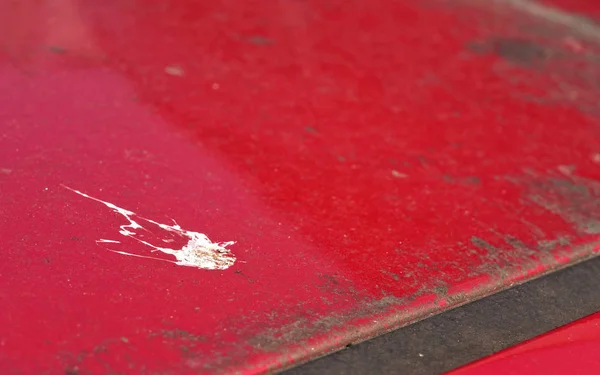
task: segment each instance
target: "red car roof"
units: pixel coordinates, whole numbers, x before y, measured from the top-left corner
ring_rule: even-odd
[[[341,1],[213,2],[81,2],[66,0],[44,3],[25,1],[0,3],[0,209],[2,248],[0,300],[0,368],[5,373],[197,373],[218,371],[256,373],[279,370],[426,317],[596,255],[600,249],[600,128],[598,124],[596,55],[599,49],[583,27],[565,35],[563,26],[500,3],[383,0],[376,2]]]

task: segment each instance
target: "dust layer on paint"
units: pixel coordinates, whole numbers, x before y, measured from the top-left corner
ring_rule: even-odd
[[[79,195],[102,204],[124,217],[129,223],[119,226],[119,232],[122,236],[130,237],[148,247],[154,252],[160,252],[173,256],[175,260],[165,259],[109,249],[109,251],[120,254],[135,257],[166,261],[182,266],[195,267],[201,269],[221,270],[226,269],[233,265],[236,259],[226,247],[234,244],[234,241],[222,242],[213,242],[204,234],[183,229],[175,222],[171,225],[164,224],[142,217],[131,211],[127,210],[64,185],[62,186]],[[137,230],[146,230],[139,222],[153,224],[165,231],[188,239],[187,243],[181,249],[176,249],[157,246],[138,237]],[[121,241],[109,239],[100,239],[95,242],[101,244],[120,244]],[[168,238],[161,241],[168,243],[174,242]]]

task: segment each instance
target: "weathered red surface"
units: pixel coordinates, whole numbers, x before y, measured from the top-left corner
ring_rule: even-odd
[[[562,11],[571,16],[581,16],[592,19],[600,20],[600,6],[596,0],[542,0],[543,3],[550,6]]]
[[[282,368],[383,332],[596,254],[600,249],[600,126],[598,104],[597,48],[589,38],[565,37],[551,23],[508,7],[485,8],[489,2],[399,1],[274,1],[263,2],[39,1],[0,2],[0,231],[3,261],[0,265],[0,369],[6,374],[75,373],[183,374],[222,371],[258,373]],[[138,243],[96,244],[97,239],[115,239],[126,220],[106,207],[66,189],[65,185],[165,224],[174,219],[185,229],[201,232],[216,241],[238,241],[230,248],[238,261],[228,270],[203,270],[117,254],[106,249],[155,256]],[[147,233],[160,243],[161,229]]]
[[[488,374],[492,375],[499,374],[503,375],[518,374],[545,374],[564,373],[590,375],[597,374],[600,367],[600,312],[587,317],[516,346],[508,349],[452,372],[451,375]]]

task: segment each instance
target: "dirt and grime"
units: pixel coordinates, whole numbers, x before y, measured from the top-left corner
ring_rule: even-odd
[[[272,17],[273,30],[250,26],[246,32],[221,33],[238,25],[236,20],[211,36],[228,48],[207,42],[197,23],[189,22],[185,4],[174,13],[145,9],[129,14],[115,4],[105,25],[129,26],[118,15],[131,14],[143,40],[153,40],[151,47],[127,42],[130,35],[106,28],[94,38],[111,57],[101,69],[51,70],[63,60],[54,60],[34,75],[15,79],[11,89],[39,112],[17,112],[27,106],[7,104],[25,124],[34,115],[34,125],[6,127],[14,135],[2,150],[22,149],[0,169],[2,185],[12,187],[12,197],[3,201],[2,209],[26,220],[27,233],[7,219],[2,233],[15,240],[7,248],[15,301],[26,300],[33,318],[51,314],[53,324],[41,324],[30,337],[80,335],[86,336],[51,345],[47,352],[76,353],[57,360],[70,371],[108,373],[132,366],[141,373],[169,365],[176,370],[200,372],[222,369],[268,372],[319,356],[594,256],[598,252],[599,216],[596,146],[597,47],[575,33],[565,38],[546,18],[539,19],[468,2],[470,9],[438,9],[407,1],[390,3],[385,13],[366,2],[357,12],[341,12],[336,23],[326,18],[286,18],[302,13],[286,7],[320,7],[303,2],[280,3],[285,17]],[[227,238],[232,232],[240,243],[240,260],[231,271],[189,275],[186,270],[108,257],[89,246],[111,218],[97,216],[92,207],[78,206],[51,188],[68,180],[78,181],[93,190],[101,186],[136,209],[149,207],[157,219],[184,216],[186,222],[203,224]],[[164,42],[176,24],[186,25],[191,33]],[[66,43],[69,53],[46,53],[44,58],[69,60],[78,50]],[[80,306],[89,306],[101,300],[94,317],[80,315]],[[277,40],[243,39],[238,35],[277,35]],[[70,154],[64,144],[83,144],[78,154]],[[53,293],[38,294],[31,284],[55,289]],[[398,33],[398,18],[414,22]],[[73,333],[71,320],[88,322]],[[216,13],[199,12],[209,25]],[[30,144],[33,137],[46,146],[40,151]],[[38,262],[22,256],[34,248]],[[430,27],[439,24],[449,33],[439,34]],[[54,294],[76,303],[57,303]],[[407,12],[423,12],[424,17],[406,17]],[[43,69],[57,75],[45,82]],[[57,229],[56,217],[70,224]],[[344,27],[344,22],[360,27],[357,32]],[[166,14],[175,22],[162,24]],[[93,82],[99,90],[84,90]],[[163,362],[152,363],[157,352]]]

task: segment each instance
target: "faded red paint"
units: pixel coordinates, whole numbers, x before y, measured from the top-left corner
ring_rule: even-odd
[[[510,348],[450,373],[449,375],[494,374],[551,374],[566,373],[588,375],[597,374],[600,366],[600,313],[596,313],[519,345]]]
[[[546,4],[573,16],[580,16],[592,19],[592,20],[597,19],[596,20],[600,19],[600,8],[596,0],[542,0],[542,3]]]
[[[586,53],[573,53],[553,25],[509,8],[492,10],[437,1],[323,2],[318,1],[230,2],[120,2],[60,0],[50,4],[27,1],[0,3],[0,189],[0,234],[3,241],[0,298],[0,368],[6,373],[74,372],[82,373],[202,373],[217,369],[253,373],[279,369],[372,336],[596,254],[600,249],[600,163],[596,47],[586,44]],[[163,223],[172,218],[187,229],[207,234],[214,241],[238,241],[231,249],[238,262],[226,271],[206,271],[111,253],[94,241],[114,235],[124,218],[62,187],[61,183]]]

